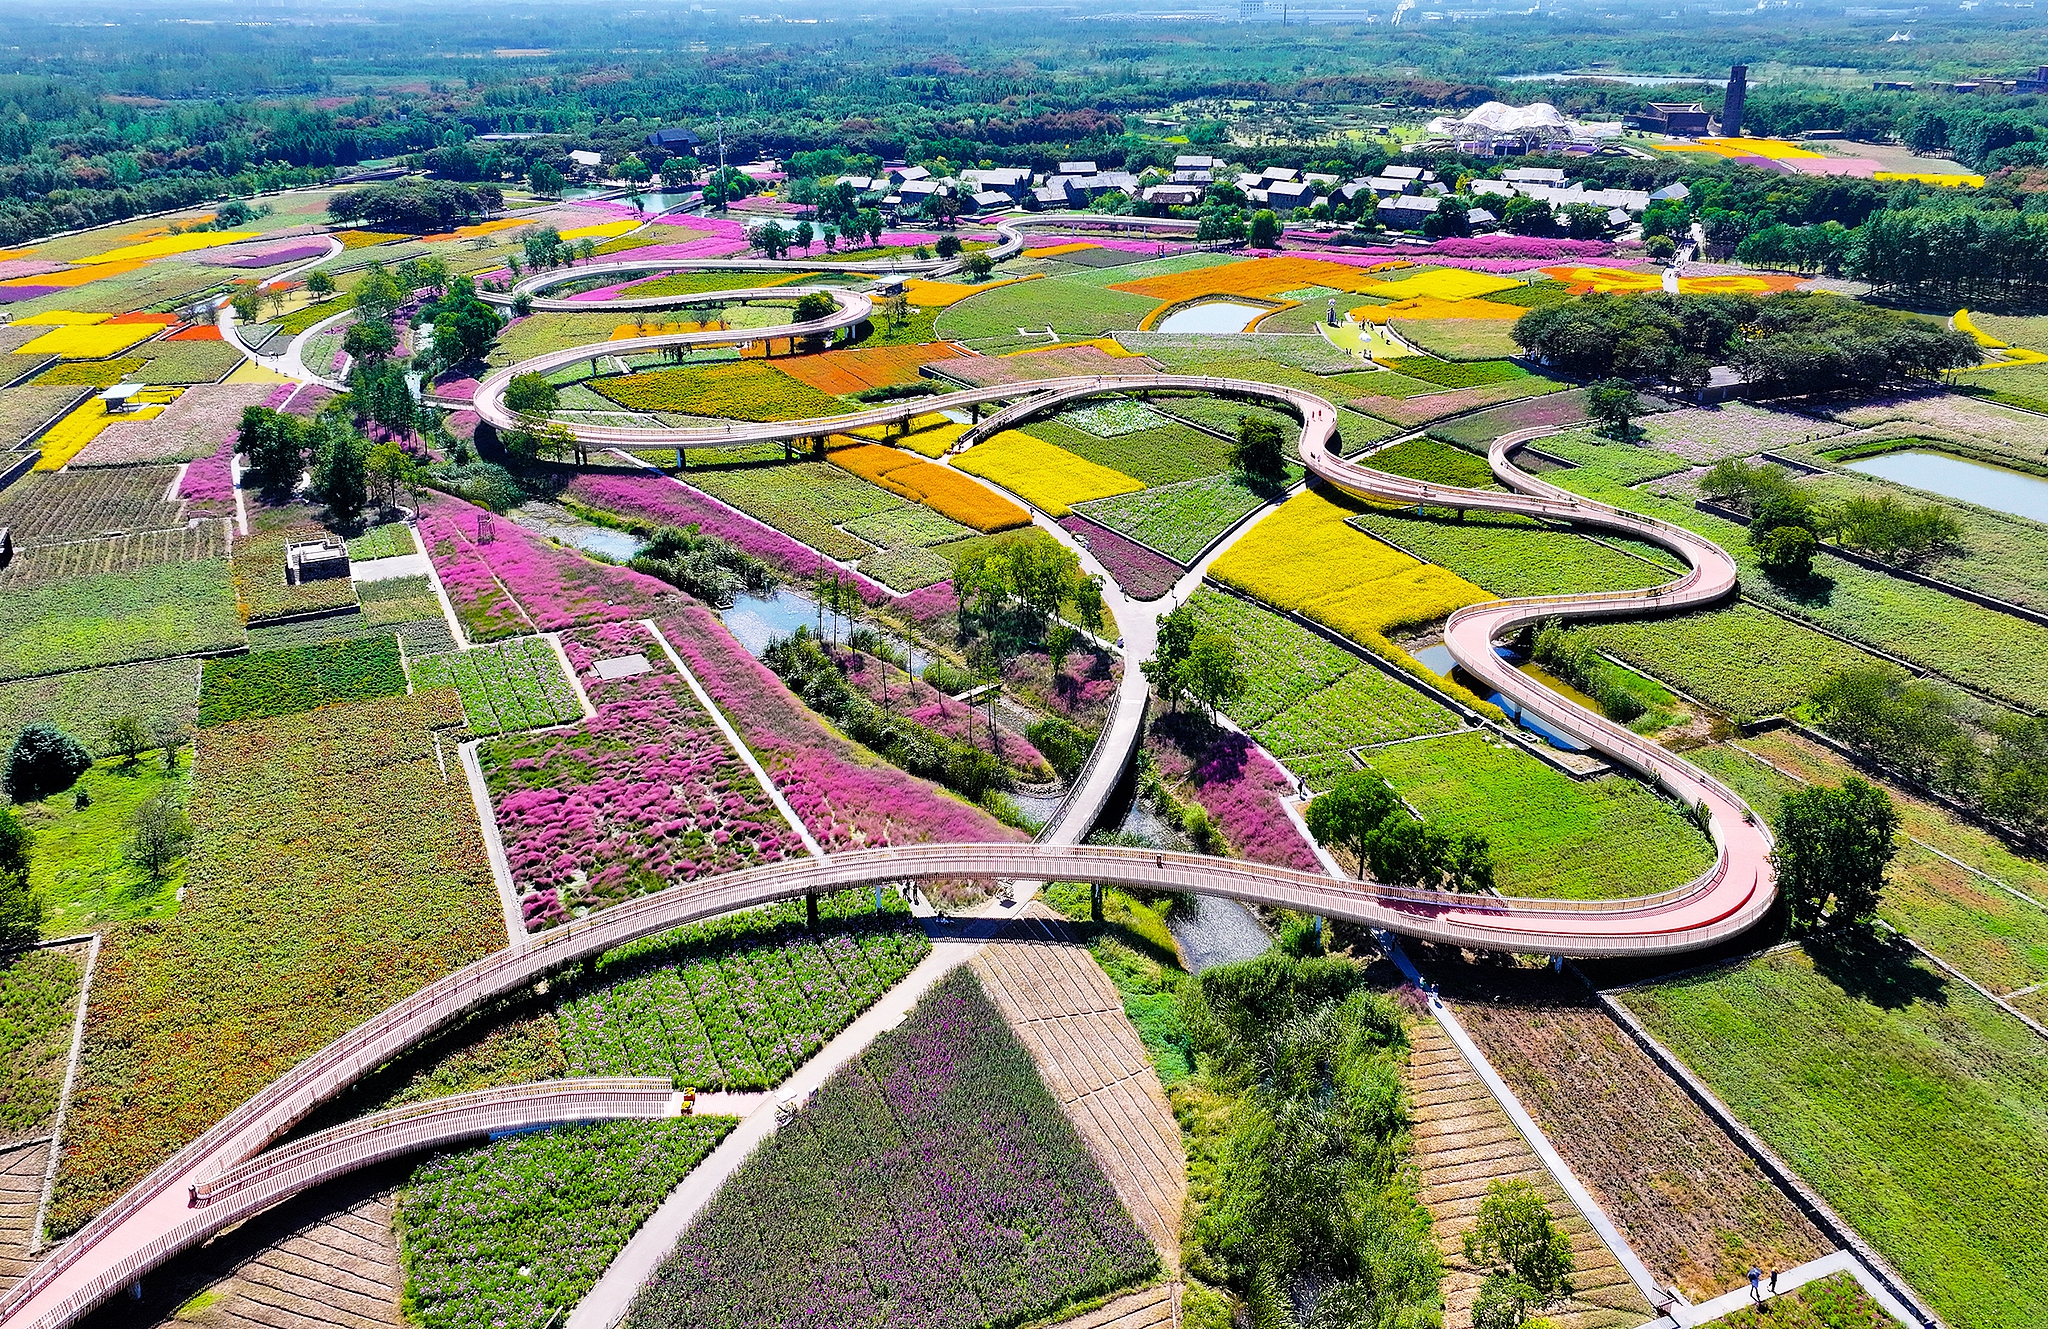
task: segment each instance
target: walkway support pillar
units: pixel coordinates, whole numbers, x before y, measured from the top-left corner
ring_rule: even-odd
[[[807,928],[812,931],[816,931],[819,925],[819,917],[817,895],[807,893],[805,897]]]
[[[1104,922],[1103,888],[1099,882],[1091,884],[1090,908],[1092,921],[1099,923]]]

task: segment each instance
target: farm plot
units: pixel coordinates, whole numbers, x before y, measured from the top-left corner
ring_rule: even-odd
[[[807,930],[803,905],[792,902],[689,927],[606,954],[594,973],[564,993],[556,1015],[569,1072],[578,1075],[653,1075],[699,1089],[762,1090],[780,1083],[928,955],[930,944],[900,897],[890,892],[877,912],[866,892],[852,891],[820,899],[820,931]]]
[[[2039,900],[2048,888],[2048,868],[2011,854],[1995,837],[1902,790],[1886,786],[1906,825],[1883,895],[1879,916],[1966,974],[2001,996],[2048,982],[2048,911],[2000,888],[2000,881]],[[1763,819],[1775,823],[1782,794],[1807,782],[1834,785],[1857,770],[1831,752],[1792,733],[1778,732],[1695,752],[1691,758],[1738,790]],[[1995,876],[1991,881],[1956,863],[1957,858]]]
[[[329,533],[310,509],[301,506],[265,507],[251,508],[249,534],[233,543],[232,560],[237,597],[251,626],[306,615],[345,610],[357,604],[354,581],[342,577],[313,579],[293,584],[286,579],[286,550],[291,542],[324,539]]]
[[[997,286],[944,308],[933,325],[938,339],[972,344],[979,341],[1007,344],[1034,334],[1042,339],[1045,328],[1064,338],[1093,338],[1119,328],[1134,328],[1159,303],[1157,299],[1106,288],[1074,277],[1061,276]]]
[[[1695,698],[1740,724],[1782,713],[1805,698],[1816,680],[1846,669],[1882,666],[1880,658],[1752,604],[1737,602],[1726,608],[1658,619],[1574,627],[1569,631],[1585,634],[1601,650]]]
[[[487,364],[494,369],[518,363],[544,353],[608,340],[621,319],[617,313],[544,312],[513,320],[505,326],[487,357]]]
[[[922,365],[959,357],[959,349],[943,343],[917,346],[863,347],[788,358],[779,361],[780,371],[820,392],[837,396],[887,386],[918,382]]]
[[[1488,463],[1466,451],[1425,436],[1410,439],[1372,453],[1364,462],[1374,469],[1430,483],[1470,488],[1499,489]]]
[[[852,561],[874,551],[869,541],[840,529],[838,524],[904,507],[902,498],[826,462],[807,461],[725,470],[691,472],[688,483],[833,558]]]
[[[1574,389],[1553,392],[1540,397],[1480,411],[1454,420],[1443,420],[1429,428],[1429,436],[1483,454],[1494,439],[1508,433],[1535,427],[1562,428],[1583,424],[1589,420],[1585,391]]]
[[[408,685],[398,643],[394,635],[386,634],[207,660],[203,670],[199,703],[200,727],[296,713],[336,702],[367,700],[405,694]]]
[[[696,1117],[673,1120],[621,1121],[572,1125],[507,1138],[432,1159],[418,1168],[400,1194],[395,1224],[402,1246],[408,1319],[426,1329],[487,1329],[508,1324],[539,1324],[572,1311],[648,1216],[736,1123],[733,1118]]]
[[[875,443],[861,445],[833,450],[827,457],[833,463],[883,488],[923,504],[949,518],[986,534],[1029,524],[1029,514],[1017,504],[952,470]]]
[[[177,472],[174,466],[150,466],[101,471],[40,472],[24,478],[0,492],[0,526],[10,527],[16,548],[60,542],[116,530],[131,532],[166,529],[184,524],[180,503],[165,500]]]
[[[1396,316],[1388,324],[1401,338],[1431,355],[1453,362],[1477,362],[1521,354],[1521,349],[1511,336],[1512,321],[1452,318],[1430,319],[1410,319]],[[1397,365],[1406,372],[1409,366]]]
[[[1498,863],[1498,887],[1503,895],[1579,899],[1621,898],[1652,893],[1684,884],[1714,864],[1713,844],[1679,809],[1633,779],[1615,776],[1579,783],[1516,747],[1475,731],[1392,746],[1369,753],[1366,761],[1418,809],[1453,829],[1488,835]]]
[[[1419,427],[1502,403],[1555,394],[1566,385],[1531,374],[1520,378],[1460,389],[1441,389],[1431,385],[1429,392],[1392,395],[1386,386],[1367,389],[1375,395],[1360,396],[1347,403],[1355,409],[1402,428]]]
[[[160,340],[142,347],[150,358],[136,374],[137,381],[158,385],[191,385],[216,383],[245,361],[242,352],[221,340]]]
[[[0,680],[229,649],[243,643],[244,633],[225,559],[166,563],[66,581],[10,587],[0,598]]]
[[[411,666],[415,687],[454,687],[460,694],[469,732],[480,737],[568,722],[582,715],[581,706],[552,648],[545,640],[525,638],[462,651],[451,651],[412,659]]]
[[[1059,523],[1080,540],[1126,594],[1140,601],[1157,599],[1171,589],[1181,576],[1182,568],[1161,555],[1078,513],[1072,513]]]
[[[145,662],[31,678],[0,684],[0,748],[10,748],[16,735],[28,724],[46,720],[71,734],[95,756],[106,756],[114,750],[107,733],[108,722],[123,715],[136,715],[154,734],[171,725],[191,726],[195,722],[200,662],[191,658]]]
[[[394,632],[403,640],[406,654],[415,657],[455,649],[455,642],[429,579],[423,576],[357,583],[361,612],[335,614],[252,628],[248,634],[251,651],[269,651],[374,634],[379,631]]]
[[[650,576],[596,560],[554,544],[510,522],[496,522],[492,538],[478,542],[486,514],[456,499],[430,499],[419,522],[420,534],[448,596],[473,642],[535,630],[548,631],[594,622],[650,616],[681,597],[672,587]]]
[[[1677,1284],[1695,1303],[1742,1286],[1748,1266],[1784,1269],[1824,1254],[1830,1244],[1702,1109],[1604,1013],[1578,980],[1546,973],[1451,964],[1433,972],[1467,1029],[1578,1176],[1590,1187],[1662,1284]]]
[[[1828,412],[1828,418],[1852,428],[1874,430],[1877,436],[1908,435],[1950,440],[2035,462],[2048,447],[2048,422],[2040,414],[2017,410],[1956,393],[1929,391],[1863,402]]]
[[[1457,729],[1461,722],[1451,711],[1278,614],[1227,595],[1203,589],[1187,601],[1202,626],[1236,643],[1248,686],[1243,697],[1229,708],[1228,714],[1282,760]]]
[[[17,952],[0,970],[0,1008],[8,1017],[0,1026],[0,1146],[12,1146],[47,1130],[57,1107],[70,1046],[72,1021],[83,973],[83,950],[77,947]]]
[[[657,640],[636,623],[608,623],[564,633],[563,645],[597,713],[571,730],[497,739],[478,753],[529,931],[537,931],[593,909],[680,882],[780,859],[803,848],[718,729],[698,706]],[[643,659],[646,669],[607,680],[596,671],[599,661],[619,661],[635,667]]]
[[[1056,518],[1067,516],[1075,503],[1143,490],[1143,483],[1123,473],[1096,464],[1024,432],[1007,429],[961,454],[955,463],[960,470],[990,479]]]
[[[740,1327],[807,1317],[821,1326],[871,1324],[890,1312],[943,1323],[1016,1324],[1045,1316],[1059,1307],[1140,1281],[1157,1269],[1157,1259],[972,972],[964,967],[937,984],[906,1020],[828,1081],[814,1102],[755,1151],[697,1218],[628,1312],[636,1326]],[[757,1220],[769,1211],[780,1216],[771,1238]]]
[[[1728,457],[1749,457],[1768,450],[1778,450],[1844,433],[1846,425],[1805,414],[1759,407],[1744,402],[1730,401],[1707,407],[1692,407],[1654,414],[1641,423],[1648,444],[1704,466]]]
[[[1961,984],[1953,983],[1909,954],[1879,946],[1837,960],[1795,949],[1772,952],[1746,962],[1626,990],[1618,998],[1800,1176],[1902,1273],[1935,1313],[1958,1327],[2001,1329],[2030,1324],[2048,1297],[2048,1263],[2038,1196],[2048,1191],[2048,1069],[2038,1036]]]
[[[71,1232],[146,1171],[299,1059],[424,984],[503,945],[504,926],[468,790],[436,760],[435,731],[461,723],[454,696],[432,693],[329,706],[299,714],[202,730],[194,759],[189,889],[177,914],[148,927],[109,930],[88,1016],[87,1049],[72,1109],[51,1223],[55,1232]],[[153,1110],[135,1112],[136,1095],[147,1093]]]
[[[1454,362],[1416,355],[1382,357],[1377,362],[1404,376],[1445,388],[1467,388],[1517,380],[1528,376],[1526,371],[1506,360],[1488,359]]]
[[[1220,473],[1230,468],[1230,443],[1209,433],[1161,416],[1158,426],[1106,437],[1094,436],[1059,419],[1034,421],[1022,426],[1022,431],[1093,463],[1121,473],[1152,487]]]
[[[1503,597],[1638,589],[1668,582],[1683,572],[1681,566],[1634,555],[1614,546],[1512,514],[1468,513],[1461,521],[1403,510],[1370,509],[1351,518],[1350,524]]]
[[[82,387],[43,383],[39,381],[8,389],[0,394],[0,452],[11,451],[20,446],[26,438],[52,420],[68,413],[87,393]]]
[[[782,421],[843,414],[855,409],[764,362],[750,360],[702,367],[688,366],[594,379],[589,386],[602,395],[629,409],[748,421]]]
[[[73,468],[190,461],[209,456],[234,437],[244,408],[265,404],[277,389],[267,384],[215,384],[208,381],[185,392],[156,419],[137,424],[111,424],[72,461]]]
[[[0,588],[64,581],[106,573],[140,570],[167,563],[226,559],[231,544],[228,524],[222,521],[203,521],[192,526],[143,531],[135,534],[82,539],[20,550],[6,569],[0,569]]]
[[[1286,491],[1284,486],[1253,485],[1240,475],[1226,472],[1081,504],[1077,509],[1082,515],[1188,566],[1214,541],[1246,517],[1279,498]],[[1300,474],[1299,468],[1290,467],[1290,481]]]

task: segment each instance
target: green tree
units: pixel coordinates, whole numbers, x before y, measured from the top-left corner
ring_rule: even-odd
[[[1140,665],[1152,686],[1164,696],[1175,711],[1187,688],[1185,668],[1200,629],[1199,621],[1190,606],[1182,605],[1160,618],[1157,630],[1157,644],[1154,657]]]
[[[387,323],[371,318],[360,318],[351,323],[343,336],[342,347],[357,363],[374,367],[388,359],[397,346],[397,337],[393,328]]]
[[[22,729],[10,750],[4,773],[4,792],[18,804],[35,801],[68,790],[92,764],[90,755],[78,741],[56,726],[47,722],[35,722]]]
[[[1277,215],[1269,209],[1261,209],[1251,216],[1249,229],[1249,243],[1251,247],[1263,249],[1278,249],[1281,227]]]
[[[1607,426],[1610,436],[1626,441],[1632,436],[1632,422],[1641,412],[1641,402],[1632,384],[1623,379],[1607,379],[1596,383],[1588,390],[1587,405],[1588,413],[1596,420]]]
[[[352,527],[358,522],[368,501],[367,444],[363,437],[345,424],[327,416],[327,422],[315,447],[314,489],[327,505],[330,518],[339,527]]]
[[[161,881],[170,867],[183,853],[190,838],[189,823],[174,797],[167,792],[161,792],[149,798],[138,808],[131,826],[128,853],[131,860],[146,870],[153,881]]]
[[[434,321],[434,349],[436,356],[451,365],[482,361],[487,357],[501,328],[499,316],[484,302],[474,297],[443,306]]]
[[[1570,1238],[1557,1227],[1539,1192],[1526,1181],[1498,1181],[1490,1182],[1475,1223],[1463,1238],[1466,1260],[1487,1272],[1480,1299],[1490,1303],[1490,1323],[1512,1329],[1573,1294],[1576,1261]]]
[[[530,188],[537,194],[550,197],[559,195],[564,186],[564,177],[558,168],[547,162],[538,162],[529,168],[528,181]]]
[[[237,288],[231,296],[229,302],[240,322],[246,324],[251,324],[257,321],[260,314],[260,297],[254,285],[244,285]]]
[[[246,407],[243,412],[237,433],[237,449],[247,460],[249,471],[262,489],[275,493],[289,492],[298,482],[305,469],[305,425],[300,418],[264,407]]]
[[[964,267],[968,275],[976,281],[986,280],[993,271],[994,261],[987,253],[978,251],[967,256]]]
[[[1816,785],[1788,792],[1781,801],[1774,858],[1779,886],[1795,924],[1806,929],[1866,923],[1876,916],[1889,864],[1895,853],[1899,816],[1888,794],[1858,777],[1849,776],[1838,790]]]
[[[1204,631],[1198,633],[1190,649],[1184,670],[1188,691],[1205,707],[1213,721],[1217,712],[1226,708],[1243,694],[1247,684],[1235,643],[1220,634]]]
[[[1230,451],[1232,465],[1247,476],[1262,483],[1275,484],[1285,480],[1285,433],[1277,422],[1259,417],[1239,416],[1238,433]]]
[[[16,950],[32,944],[39,938],[46,915],[43,897],[30,886],[32,835],[13,806],[0,805],[0,951]]]
[[[353,289],[354,305],[364,320],[388,323],[410,295],[381,263],[373,262],[365,270]]]
[[[1311,834],[1323,845],[1348,849],[1358,861],[1360,879],[1364,880],[1367,867],[1366,845],[1373,832],[1394,815],[1406,816],[1396,795],[1376,773],[1358,770],[1339,777],[1331,789],[1310,801],[1304,815]]]
[[[387,509],[395,506],[401,486],[411,479],[417,468],[414,461],[398,443],[387,440],[370,447],[366,461],[366,476],[371,493],[380,508]]]
[[[798,299],[793,312],[794,320],[799,323],[815,322],[828,317],[838,308],[831,297],[821,292],[814,291],[806,294]]]
[[[317,268],[307,274],[305,281],[307,291],[316,300],[323,301],[332,297],[336,289],[336,285],[332,276],[326,270]]]
[[[1762,529],[1761,539],[1753,537],[1758,556],[1758,564],[1768,577],[1780,582],[1799,583],[1810,577],[1817,544],[1814,534],[1803,526],[1781,525]],[[1752,533],[1761,529],[1759,523],[1752,526]]]
[[[939,237],[936,247],[937,255],[942,259],[949,259],[957,257],[962,252],[962,243],[957,235],[948,234]]]
[[[141,717],[133,713],[124,713],[107,722],[106,729],[108,744],[113,750],[123,756],[125,764],[132,767],[139,760],[140,754],[151,746],[152,735]]]
[[[558,404],[558,390],[544,375],[537,373],[526,373],[513,376],[505,388],[504,406],[518,416],[544,419],[553,414]]]

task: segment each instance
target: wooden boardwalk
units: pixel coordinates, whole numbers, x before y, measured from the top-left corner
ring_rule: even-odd
[[[1434,1020],[1423,1019],[1410,1031],[1414,1048],[1404,1074],[1410,1096],[1419,1198],[1432,1216],[1445,1265],[1446,1329],[1471,1329],[1471,1308],[1483,1278],[1463,1258],[1462,1236],[1475,1219],[1489,1182],[1518,1179],[1533,1184],[1549,1203],[1554,1218],[1572,1239],[1578,1262],[1575,1298],[1547,1314],[1558,1329],[1630,1329],[1653,1317],[1654,1311],[1615,1257],[1557,1185],[1473,1069]]]
[[[1041,903],[1036,902],[972,962],[977,974],[1031,1054],[1045,1080],[1169,1271],[1179,1269],[1180,1225],[1187,1194],[1185,1157],[1180,1130],[1156,1073],[1112,983],[1060,918]]]

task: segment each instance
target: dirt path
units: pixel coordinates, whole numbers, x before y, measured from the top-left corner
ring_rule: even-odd
[[[1131,1214],[1155,1245],[1166,1269],[1179,1268],[1179,1230],[1186,1197],[1186,1163],[1181,1134],[1155,1070],[1126,1014],[1114,986],[1060,919],[1042,903],[1034,902],[1000,939],[976,956],[974,967]]]
[[[171,1324],[219,1329],[396,1329],[404,1324],[397,1307],[403,1278],[393,1229],[393,1186],[405,1169],[377,1168],[303,1194],[192,1251],[144,1280],[146,1299],[140,1310],[124,1297],[108,1302],[87,1323],[94,1326]]]
[[[1748,1267],[1785,1269],[1818,1257],[1833,1247],[1679,1087],[1594,1004],[1581,985],[1569,978],[1490,969],[1467,987],[1448,974],[1445,991],[1474,1040],[1661,1283],[1674,1283],[1696,1303],[1743,1285]]]
[[[35,1262],[28,1255],[48,1157],[47,1141],[0,1151],[0,1284],[10,1283],[24,1276]]]
[[[1482,1279],[1463,1258],[1462,1234],[1472,1223],[1490,1181],[1525,1180],[1542,1192],[1562,1230],[1570,1235],[1577,1255],[1576,1297],[1547,1316],[1560,1329],[1632,1329],[1655,1314],[1620,1264],[1567,1199],[1472,1068],[1433,1020],[1425,1020],[1412,1029],[1413,1049],[1405,1074],[1414,1118],[1414,1155],[1421,1201],[1435,1219],[1435,1231],[1445,1263],[1446,1329],[1471,1329],[1471,1307]]]
[[[1054,1329],[1172,1329],[1174,1321],[1171,1287],[1159,1285],[1117,1298],[1094,1310],[1057,1323]]]

